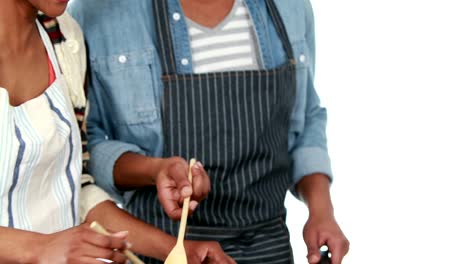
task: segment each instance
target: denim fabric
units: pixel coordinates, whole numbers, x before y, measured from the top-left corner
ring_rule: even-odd
[[[89,88],[88,145],[91,153],[90,170],[99,185],[118,199],[123,195],[115,188],[112,175],[115,162],[122,154],[129,151],[156,157],[161,156],[164,143],[161,120],[161,103],[163,87],[160,60],[155,46],[158,35],[155,29],[153,0],[80,0],[70,3],[69,11],[82,27],[88,44],[90,65],[88,82]],[[327,115],[326,109],[320,106],[319,98],[314,87],[315,42],[313,14],[309,0],[275,0],[287,30],[297,64],[297,94],[289,129],[289,151],[293,164],[291,172],[295,183],[306,175],[313,173],[325,173],[332,179],[331,167],[327,149],[326,128]],[[279,66],[285,62],[286,58],[281,42],[269,16],[264,0],[245,0],[254,24],[261,52],[261,67],[271,69]],[[192,73],[190,44],[182,9],[178,0],[170,0],[168,8],[172,15],[171,24],[178,73]]]

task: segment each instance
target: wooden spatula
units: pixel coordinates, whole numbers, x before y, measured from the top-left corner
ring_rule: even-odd
[[[185,232],[187,221],[190,197],[184,199],[182,211],[181,221],[179,229],[178,237],[177,242],[175,246],[169,254],[164,263],[165,264],[187,264],[187,257],[185,251],[183,241],[184,243]],[[192,181],[192,167],[196,164],[196,160],[191,158],[189,168],[189,178],[190,184]]]

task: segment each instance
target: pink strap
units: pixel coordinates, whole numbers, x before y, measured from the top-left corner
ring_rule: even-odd
[[[56,77],[53,65],[49,57],[48,59],[48,63],[49,79],[49,85],[50,85],[55,81]]]

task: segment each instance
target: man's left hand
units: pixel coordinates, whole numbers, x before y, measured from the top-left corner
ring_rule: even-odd
[[[341,264],[343,258],[347,253],[349,249],[349,242],[343,233],[333,216],[320,216],[316,217],[310,216],[305,225],[303,232],[304,240],[307,246],[308,252],[308,263],[312,264],[319,263],[320,259],[320,250],[321,246],[326,245],[331,253],[331,264]]]

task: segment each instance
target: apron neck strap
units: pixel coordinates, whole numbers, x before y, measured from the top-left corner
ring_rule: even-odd
[[[163,75],[168,75],[177,72],[176,62],[175,58],[174,49],[171,31],[170,25],[168,5],[168,0],[154,0],[154,12],[157,34],[156,38],[157,40],[157,47],[160,58]]]
[[[163,75],[177,74],[177,66],[174,51],[173,40],[170,25],[170,16],[168,6],[168,0],[154,0],[154,13],[157,33],[157,47],[161,62]],[[295,62],[293,50],[284,24],[274,0],[265,0],[267,8],[286,53],[289,62],[294,64]]]
[[[275,3],[274,0],[266,0],[266,2],[267,8],[281,41],[289,62],[295,64],[295,59],[293,50],[287,32],[286,28]]]

